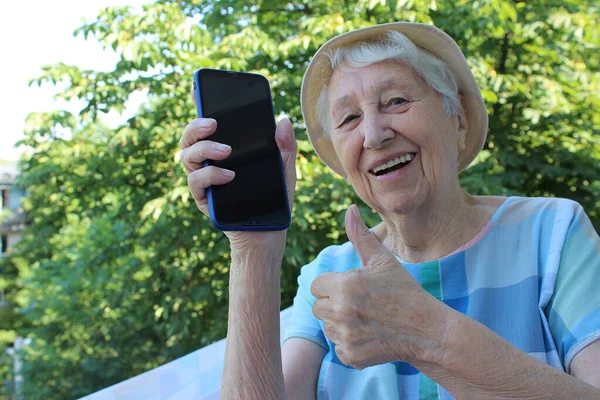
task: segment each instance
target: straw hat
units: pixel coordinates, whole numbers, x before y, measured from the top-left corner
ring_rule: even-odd
[[[326,42],[316,53],[309,65],[303,79],[301,93],[301,105],[304,119],[310,140],[317,154],[323,162],[337,173],[345,177],[345,173],[331,141],[326,132],[320,124],[317,117],[317,102],[322,90],[324,76],[330,76],[331,66],[329,59],[324,53],[336,48],[360,42],[370,42],[384,36],[386,31],[391,30],[397,31],[405,35],[416,45],[424,49],[444,62],[457,79],[460,94],[464,96],[464,104],[468,127],[465,143],[465,148],[459,155],[459,171],[464,170],[474,159],[484,145],[488,127],[488,118],[483,98],[473,75],[462,52],[454,40],[444,32],[434,26],[416,23],[396,22],[369,27],[342,34]]]

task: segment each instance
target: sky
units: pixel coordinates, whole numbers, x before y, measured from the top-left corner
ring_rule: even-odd
[[[21,151],[14,148],[14,143],[22,138],[26,118],[29,113],[65,109],[77,113],[82,107],[81,103],[73,102],[69,104],[52,99],[57,89],[50,85],[28,87],[29,80],[40,75],[42,66],[59,62],[75,65],[83,69],[110,70],[115,66],[118,58],[112,49],[103,50],[101,45],[92,38],[86,41],[81,37],[74,37],[72,32],[83,24],[83,18],[94,18],[101,9],[110,6],[130,5],[136,7],[140,7],[149,0],[32,0],[4,2],[0,10],[0,81],[0,160],[17,160]],[[130,97],[128,108],[123,115],[109,114],[102,119],[106,124],[115,126],[124,121],[135,111],[143,100],[143,94],[135,94]]]

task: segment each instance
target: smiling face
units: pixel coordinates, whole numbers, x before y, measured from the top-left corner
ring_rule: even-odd
[[[467,126],[462,111],[456,116],[448,118],[443,108],[441,96],[429,88],[426,84],[410,67],[393,60],[386,60],[363,68],[347,69],[336,68],[328,86],[328,98],[332,125],[331,138],[335,149],[350,182],[359,196],[384,217],[389,214],[407,214],[430,201],[443,198],[444,194],[458,189],[458,153],[463,148]]]

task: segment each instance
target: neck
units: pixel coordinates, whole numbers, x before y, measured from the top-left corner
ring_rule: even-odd
[[[442,258],[472,239],[488,220],[490,218],[477,207],[477,199],[462,190],[457,183],[456,190],[447,192],[442,196],[433,196],[425,201],[422,205],[407,213],[387,215],[383,216],[383,223],[374,231],[376,235],[389,250],[404,260],[411,263],[422,262]]]

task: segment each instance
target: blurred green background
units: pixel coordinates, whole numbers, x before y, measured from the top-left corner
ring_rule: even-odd
[[[357,28],[400,20],[434,24],[458,40],[482,90],[490,117],[489,138],[475,165],[460,175],[464,188],[474,194],[570,197],[582,204],[598,231],[600,227],[600,97],[598,3],[585,1],[434,0],[248,1],[159,0],[137,11],[127,7],[106,9],[75,32],[118,52],[120,59],[113,71],[103,72],[62,64],[48,66],[31,82],[65,85],[61,98],[84,100],[86,105],[77,116],[68,112],[34,113],[29,116],[23,144],[31,151],[19,162],[19,184],[29,191],[24,205],[31,222],[22,240],[7,257],[0,259],[1,283],[11,304],[0,309],[0,346],[6,348],[18,334],[33,339],[23,354],[24,399],[71,399],[86,395],[148,370],[223,338],[226,332],[229,251],[227,239],[200,215],[186,186],[186,176],[178,160],[178,141],[187,122],[196,117],[190,94],[192,74],[200,66],[263,73],[271,82],[276,114],[287,113],[295,126],[299,145],[297,194],[282,273],[282,306],[291,305],[300,266],[312,260],[325,245],[346,241],[343,224],[344,209],[358,200],[349,186],[320,163],[309,146],[300,111],[299,95],[301,79],[310,57],[329,37]],[[96,117],[111,110],[122,110],[130,92],[148,90],[148,99],[135,116],[115,130],[102,125]],[[2,350],[0,365],[1,400],[11,398],[12,358]],[[375,223],[378,217],[361,204],[369,223]]]

